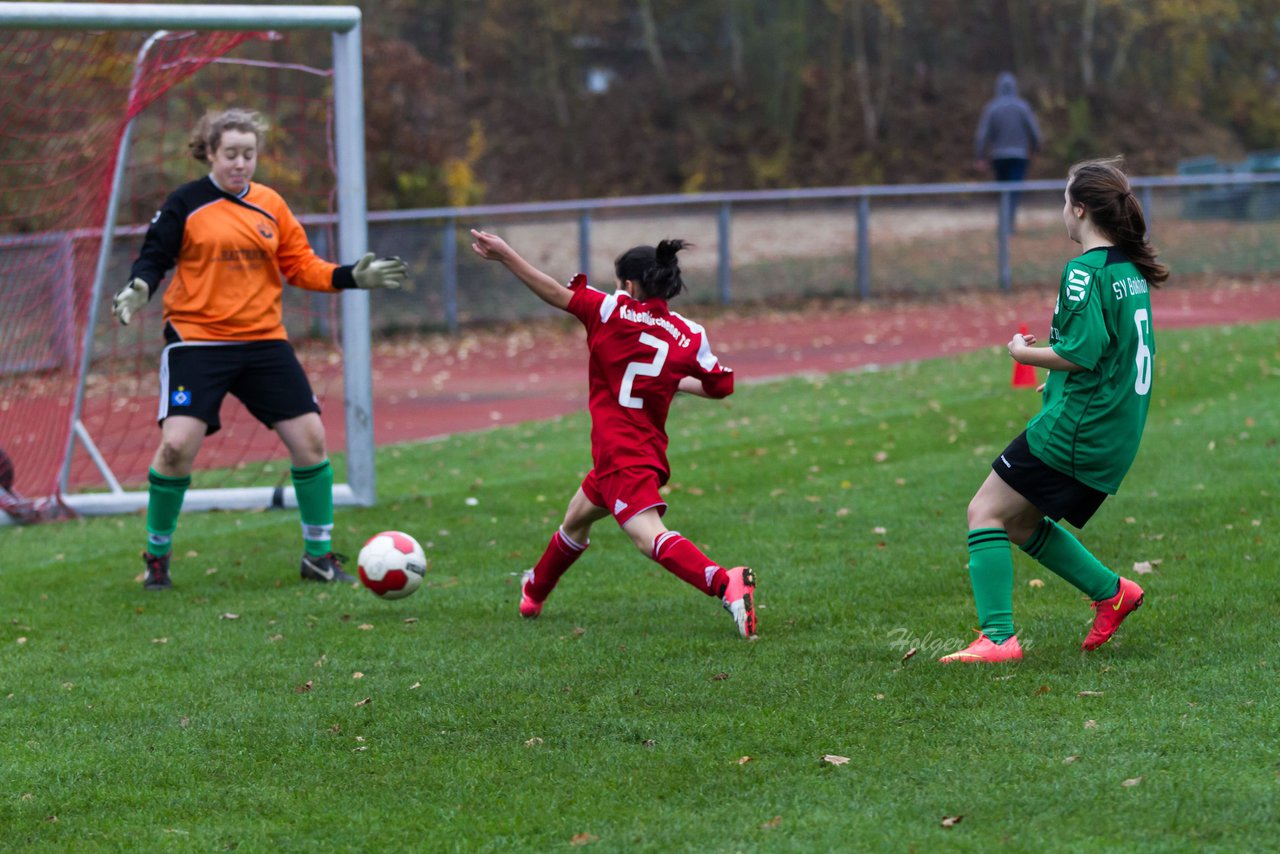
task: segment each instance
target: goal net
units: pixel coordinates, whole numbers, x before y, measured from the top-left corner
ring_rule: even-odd
[[[160,293],[124,328],[110,314],[111,295],[125,282],[150,218],[171,190],[208,172],[186,150],[189,133],[206,109],[236,106],[259,110],[271,125],[255,179],[280,191],[306,227],[313,247],[323,258],[350,262],[364,249],[363,132],[360,87],[358,11],[347,7],[180,7],[0,3],[0,226],[0,449],[13,468],[9,488],[0,487],[0,520],[30,521],[73,513],[125,512],[145,506],[148,468],[160,435],[156,425],[159,358],[163,346]],[[368,345],[367,294],[322,294],[285,287],[285,324],[321,403],[330,448],[348,450],[334,455],[338,503],[373,502]],[[280,441],[230,396],[222,407],[223,430],[204,441],[186,506],[192,510],[292,504],[288,457]],[[4,7],[40,7],[35,20]],[[58,17],[60,7],[80,19]]]

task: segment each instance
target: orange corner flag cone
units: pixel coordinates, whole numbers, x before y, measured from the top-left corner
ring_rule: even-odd
[[[1036,370],[1033,366],[1015,362],[1010,385],[1014,388],[1036,388],[1039,384]],[[1021,323],[1019,329],[1019,334],[1026,335],[1029,331],[1027,324]]]

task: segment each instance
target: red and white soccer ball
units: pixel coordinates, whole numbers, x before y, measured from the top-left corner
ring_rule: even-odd
[[[358,556],[358,575],[364,586],[381,598],[390,599],[404,598],[416,591],[421,584],[426,570],[426,558],[422,547],[411,535],[397,531],[385,531],[374,535],[362,547]]]

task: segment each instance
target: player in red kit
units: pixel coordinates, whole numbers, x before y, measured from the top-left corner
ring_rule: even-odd
[[[527,618],[536,618],[558,581],[589,545],[588,535],[592,524],[612,514],[641,552],[705,594],[720,597],[743,638],[755,636],[754,571],[748,567],[723,568],[677,531],[668,530],[661,520],[667,506],[658,489],[670,479],[665,424],[672,398],[678,391],[710,398],[724,398],[733,392],[733,372],[719,364],[700,325],[668,309],[667,301],[684,290],[676,255],[686,245],[681,240],[665,240],[654,246],[636,246],[615,259],[616,290],[612,295],[588,286],[586,276],[579,273],[567,287],[535,268],[497,235],[472,229],[473,249],[483,259],[500,261],[540,299],[577,317],[586,328],[589,354],[589,402],[593,467],[571,500],[562,523],[536,565],[523,576],[520,613]]]

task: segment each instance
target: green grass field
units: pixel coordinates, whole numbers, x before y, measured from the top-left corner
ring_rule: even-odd
[[[1153,410],[1137,465],[1081,536],[1104,561],[1145,585],[1148,600],[1107,647],[1086,656],[1078,649],[1093,613],[1076,591],[1018,552],[1014,612],[1028,657],[1017,666],[941,668],[933,658],[971,640],[975,618],[965,566],[965,507],[994,456],[1037,408],[1036,394],[1009,389],[1010,361],[1000,350],[870,372],[745,387],[724,403],[682,398],[671,414],[673,479],[667,520],[725,564],[750,563],[759,571],[760,639],[740,642],[722,609],[642,558],[610,521],[597,526],[592,546],[534,623],[517,618],[515,577],[539,555],[589,460],[585,415],[380,451],[378,508],[338,511],[338,545],[353,554],[366,536],[386,527],[414,532],[432,559],[426,588],[403,602],[381,602],[365,591],[298,582],[299,529],[293,512],[188,514],[179,527],[173,592],[144,594],[136,580],[144,521],[137,515],[0,531],[0,849],[30,851],[388,851],[411,850],[810,851],[827,850],[1271,850],[1280,837],[1278,544],[1280,324],[1161,333]]]

